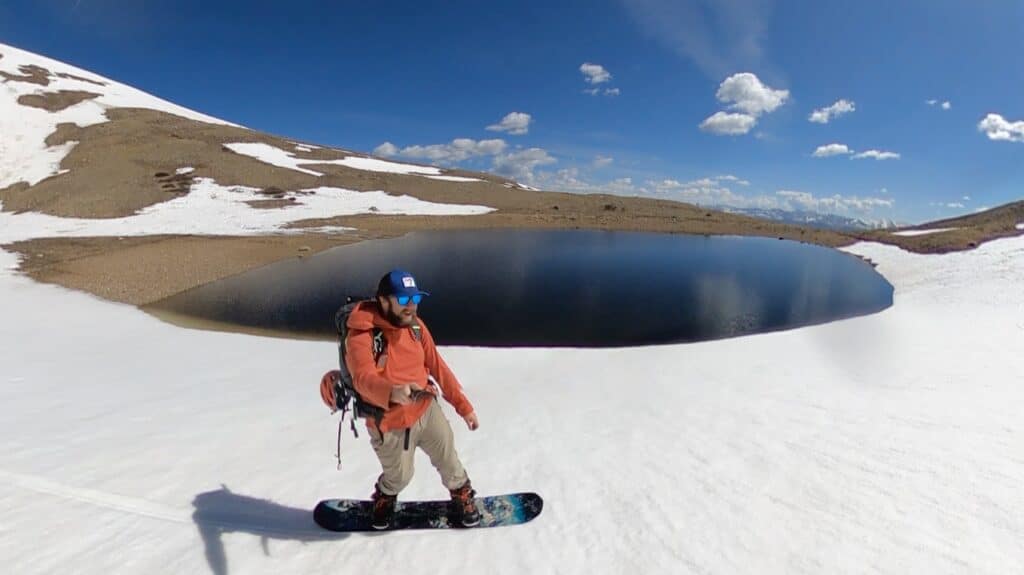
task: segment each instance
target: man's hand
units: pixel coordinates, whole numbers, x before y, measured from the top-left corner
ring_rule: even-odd
[[[479,422],[476,413],[474,411],[464,417],[464,421],[466,422],[468,428],[472,431],[474,431],[479,428]]]
[[[403,385],[399,385],[393,386],[390,396],[390,402],[402,405],[407,405],[412,403],[411,392],[411,387],[408,383]]]

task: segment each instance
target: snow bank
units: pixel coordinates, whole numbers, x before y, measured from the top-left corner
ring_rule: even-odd
[[[20,214],[0,212],[0,244],[36,237],[130,236],[164,234],[243,235],[274,233],[298,233],[304,230],[285,230],[284,225],[305,219],[368,213],[385,214],[449,215],[470,215],[486,213],[493,209],[483,206],[444,204],[423,201],[409,196],[394,196],[381,192],[359,192],[338,188],[322,187],[290,192],[285,196],[296,198],[295,205],[279,209],[255,209],[245,202],[269,199],[257,189],[240,186],[225,187],[208,178],[197,178],[188,194],[145,208],[135,215],[123,218],[103,219],[66,218],[31,212]],[[321,227],[319,231],[332,231]]]
[[[901,236],[917,236],[938,233],[955,230],[960,228],[935,228],[937,229],[915,230],[910,230],[896,231],[892,232],[892,235]]]
[[[1014,227],[1019,230],[1024,230],[1024,222],[1018,224]]]
[[[74,146],[74,142],[48,148],[44,141],[60,123],[72,123],[83,127],[107,121],[106,112],[109,108],[130,107],[153,109],[204,122],[231,125],[227,122],[189,110],[136,89],[69,65],[0,43],[0,70],[16,76],[22,76],[21,66],[39,66],[51,72],[47,86],[17,81],[0,82],[0,189],[21,181],[32,185],[57,173],[59,164]],[[81,91],[101,94],[96,98],[84,101],[60,111],[51,112],[17,103],[20,96],[54,93],[62,90]]]
[[[483,181],[483,180],[476,178],[453,176],[438,175],[440,176],[424,176],[427,178],[436,180],[456,182],[474,182]]]
[[[314,387],[336,359],[334,344],[186,330],[166,325],[132,308],[0,272],[0,406],[0,497],[6,502],[0,551],[10,572],[334,573],[339,569],[396,573],[864,573],[1012,573],[1024,571],[1024,462],[1021,458],[1024,394],[1024,294],[1024,237],[988,242],[969,252],[919,256],[882,244],[858,243],[845,250],[871,259],[896,288],[893,307],[874,315],[789,331],[692,344],[604,350],[442,348],[480,415],[482,428],[470,434],[447,405],[462,459],[481,493],[534,489],[546,498],[545,512],[530,525],[498,530],[341,536],[316,530],[308,512],[320,497],[366,497],[379,470],[366,438],[343,437],[341,472],[333,464],[336,422],[321,404]],[[418,454],[417,473],[403,498],[440,498],[446,496],[427,460]],[[0,253],[0,268],[12,266],[13,255]]]
[[[322,173],[300,167],[309,164],[323,164],[340,165],[356,169],[403,174],[425,174],[434,175],[442,173],[438,168],[428,167],[397,163],[378,159],[351,156],[340,159],[328,160],[315,160],[298,158],[291,152],[263,143],[230,143],[225,146],[237,153],[249,156],[266,163],[277,166],[291,169],[316,176],[322,176]]]
[[[302,164],[321,163],[327,163],[297,158],[294,154],[271,145],[263,143],[227,143],[225,147],[236,153],[254,158],[267,164],[290,169],[318,177],[323,176],[323,173],[307,169],[301,167]]]

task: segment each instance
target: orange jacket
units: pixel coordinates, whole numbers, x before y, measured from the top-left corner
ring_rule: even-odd
[[[353,385],[363,400],[386,409],[380,425],[380,432],[411,427],[428,409],[430,398],[426,397],[407,405],[389,403],[392,387],[409,383],[414,389],[429,389],[428,374],[438,382],[443,397],[455,407],[457,413],[463,417],[473,412],[473,407],[464,394],[458,381],[438,352],[431,334],[422,320],[418,319],[421,329],[421,340],[417,341],[410,327],[394,327],[382,314],[376,301],[362,302],[351,313],[347,322],[349,331],[346,343],[346,364],[353,378]],[[386,341],[385,357],[375,363],[372,346],[373,331],[375,327],[381,330]],[[368,418],[367,427],[376,426],[375,422]]]

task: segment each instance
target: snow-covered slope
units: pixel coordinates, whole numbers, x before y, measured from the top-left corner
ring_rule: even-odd
[[[967,253],[916,255],[878,244],[857,244],[849,250],[870,258],[896,287],[893,307],[875,315],[790,331],[695,344],[608,350],[443,348],[479,412],[483,427],[471,434],[454,418],[457,443],[475,484],[483,493],[536,489],[547,501],[542,517],[524,527],[470,532],[341,536],[317,531],[308,512],[320,497],[366,497],[379,469],[365,437],[342,439],[343,470],[333,467],[335,423],[319,401],[316,383],[337,357],[331,344],[184,330],[160,322],[138,311],[0,271],[0,502],[0,556],[10,573],[324,573],[376,571],[390,573],[1012,573],[1024,571],[1024,422],[1019,413],[1024,401],[1024,237],[993,241]],[[446,495],[427,460],[419,458],[417,475],[403,498],[434,498]],[[15,258],[0,254],[7,269]]]
[[[111,108],[149,108],[204,122],[234,125],[168,102],[131,87],[64,63],[0,43],[0,71],[18,78],[31,76],[31,67],[41,68],[48,72],[37,74],[45,84],[7,80],[0,83],[0,189],[21,181],[34,185],[45,178],[58,173],[59,162],[70,152],[74,143],[51,147],[46,146],[45,139],[56,130],[58,123],[72,123],[83,127],[107,121],[106,111]],[[50,94],[62,91],[79,91],[99,94],[94,98],[86,100],[62,110],[52,112],[20,104],[17,100],[24,96]]]
[[[381,192],[358,192],[342,188],[323,186],[282,192],[292,203],[282,208],[258,209],[247,203],[267,198],[258,194],[259,189],[240,186],[222,186],[210,178],[199,178],[193,182],[187,195],[169,198],[129,217],[102,219],[59,218],[32,212],[15,216],[0,211],[0,243],[49,234],[53,236],[89,236],[138,235],[162,233],[239,235],[283,232],[286,225],[297,220],[364,213],[441,215],[471,215],[494,211],[486,206],[441,204],[419,200],[410,196],[394,196]],[[192,111],[81,69],[0,43],[0,85],[0,189],[19,182],[33,185],[59,172],[60,163],[78,142],[47,146],[45,140],[63,123],[72,123],[83,127],[108,121],[107,112],[112,108],[148,108],[203,122],[233,126],[227,122]],[[390,170],[434,175],[442,173],[436,168],[412,166],[353,156],[327,162],[363,169]],[[25,97],[52,97],[63,91],[88,92],[90,97],[61,109],[50,110],[25,104]],[[243,152],[253,148],[258,151],[277,150],[281,156],[300,161],[265,143],[239,144]],[[296,151],[313,151],[314,146],[296,144]],[[190,166],[177,167],[179,175],[192,170]]]

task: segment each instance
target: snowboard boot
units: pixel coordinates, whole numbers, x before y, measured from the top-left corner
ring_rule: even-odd
[[[387,495],[381,492],[379,485],[375,485],[375,490],[371,497],[373,502],[372,521],[372,528],[379,530],[384,530],[390,528],[394,518],[397,495]]]
[[[456,520],[464,527],[472,527],[480,524],[481,516],[474,499],[476,493],[472,488],[470,481],[467,479],[463,486],[454,490],[450,490],[454,515]]]

